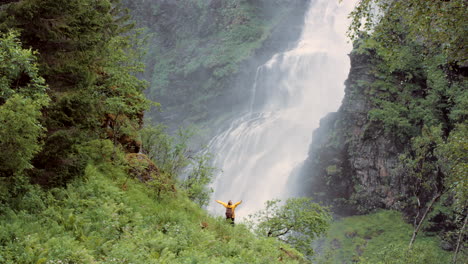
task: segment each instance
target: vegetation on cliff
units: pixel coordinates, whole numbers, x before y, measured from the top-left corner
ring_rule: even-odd
[[[452,231],[463,234],[467,217],[468,179],[468,160],[465,154],[468,150],[467,118],[468,114],[467,50],[467,37],[463,29],[468,25],[468,20],[465,15],[467,8],[465,1],[432,2],[424,1],[396,1],[389,3],[385,1],[364,1],[359,4],[354,14],[355,20],[351,28],[360,33],[357,20],[367,18],[367,30],[371,27],[373,31],[369,36],[365,36],[357,52],[375,52],[373,57],[378,63],[374,73],[375,79],[372,83],[364,83],[369,87],[368,93],[373,95],[373,109],[369,111],[370,126],[375,125],[383,126],[385,135],[391,136],[397,143],[405,144],[401,158],[400,175],[407,178],[406,182],[412,183],[411,190],[412,194],[407,197],[414,200],[407,205],[416,211],[413,236],[410,242],[410,248],[428,214],[439,200],[442,207],[447,206],[447,212],[438,211],[438,214],[448,218],[445,223],[450,222],[449,231],[441,228],[443,232]],[[372,24],[370,19],[375,19],[375,15],[365,11],[372,4],[378,6],[384,13],[376,24]],[[449,241],[457,244],[461,243],[459,236],[451,237],[451,234],[444,234]],[[459,249],[457,245],[455,255]]]
[[[347,83],[345,101],[337,114],[331,115],[323,122],[325,126],[315,135],[320,145],[311,147],[311,157],[316,160],[308,161],[306,168],[315,171],[316,184],[327,187],[317,191],[322,191],[326,200],[333,199],[338,211],[349,213],[368,213],[380,208],[395,209],[404,212],[406,218],[413,226],[413,232],[408,238],[409,248],[413,245],[421,231],[435,233],[445,240],[445,249],[452,250],[454,262],[466,239],[468,160],[466,154],[468,150],[467,111],[468,107],[466,34],[464,29],[468,26],[466,1],[392,1],[364,0],[359,2],[351,17],[350,35],[355,45],[351,58],[352,67]]]
[[[151,112],[150,116],[166,122],[170,126],[184,122],[201,124],[206,121],[226,114],[226,107],[237,108],[245,103],[246,90],[251,83],[236,79],[236,73],[250,71],[255,73],[256,67],[249,64],[272,35],[277,28],[283,28],[282,33],[284,39],[271,45],[271,49],[282,49],[289,40],[287,36],[299,32],[298,27],[302,22],[307,0],[284,0],[276,1],[254,0],[234,0],[230,1],[214,0],[205,1],[191,0],[174,1],[158,0],[156,1],[124,1],[125,5],[130,8],[138,25],[144,27],[151,36],[148,42],[148,53],[146,57],[147,71],[144,78],[151,82],[147,94],[150,99],[160,102],[163,107],[163,113]],[[243,78],[248,78],[249,74],[244,74]]]

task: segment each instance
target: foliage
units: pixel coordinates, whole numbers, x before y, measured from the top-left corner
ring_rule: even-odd
[[[256,238],[244,225],[239,224],[234,227],[227,225],[223,218],[213,218],[184,196],[178,194],[155,200],[147,186],[137,181],[129,180],[126,191],[121,189],[122,184],[126,179],[125,173],[121,171],[112,175],[106,170],[103,175],[95,166],[88,166],[86,170],[86,179],[75,179],[65,188],[56,188],[46,191],[33,186],[26,195],[17,201],[19,210],[7,210],[4,214],[0,214],[0,262],[6,263],[166,263],[275,263],[281,259],[281,263],[305,263],[298,252],[286,245],[272,239]],[[279,248],[287,250],[287,254]]]
[[[166,131],[167,127],[162,124],[155,126],[147,125],[140,131],[142,142],[143,153],[147,155],[152,160],[153,160],[162,173],[168,174],[172,178],[174,178],[181,173],[183,169],[189,165],[192,154],[188,146],[188,142],[190,138],[194,133],[193,129],[179,129],[176,135],[172,136]]]
[[[364,0],[359,3],[351,15],[353,21],[349,29],[350,36],[357,42],[356,52],[371,54],[376,66],[373,73],[376,80],[367,84],[370,88],[368,93],[376,97],[374,101],[375,109],[369,112],[371,120],[383,122],[383,127],[394,134],[399,138],[409,138],[419,135],[424,125],[428,127],[441,125],[446,138],[454,123],[462,120],[457,115],[466,103],[465,97],[466,89],[462,91],[460,87],[466,86],[466,81],[460,70],[466,59],[466,52],[456,51],[450,49],[465,49],[454,43],[454,39],[440,36],[447,34],[454,38],[466,38],[465,34],[461,35],[459,31],[468,22],[461,10],[467,4],[462,1],[392,1]],[[363,19],[366,24],[361,28]]]
[[[422,234],[412,249],[408,251],[408,242],[411,236],[412,230],[411,225],[406,223],[401,213],[394,211],[388,211],[382,210],[375,213],[366,215],[346,217],[337,220],[332,223],[324,239],[318,243],[318,247],[317,251],[320,252],[315,260],[319,263],[416,263],[426,263],[431,264],[444,263],[448,263],[450,259],[450,254],[439,247],[439,239],[428,234]]]
[[[447,187],[453,190],[455,194],[456,204],[458,208],[463,210],[463,207],[466,206],[468,199],[468,158],[466,154],[468,151],[468,124],[464,123],[458,125],[452,132],[446,142],[440,144],[435,152],[438,158],[441,162],[441,167],[445,174],[449,176],[446,183]]]
[[[0,35],[0,75],[0,150],[0,192],[0,204],[6,201],[10,194],[17,195],[24,187],[25,176],[24,171],[32,168],[32,159],[41,150],[43,143],[41,139],[45,130],[41,122],[41,111],[49,102],[49,98],[46,92],[47,88],[43,78],[39,76],[35,55],[31,50],[23,49],[15,31]]]
[[[133,10],[134,18],[138,25],[146,27],[148,33],[152,34],[148,44],[148,55],[146,59],[148,70],[144,77],[151,82],[150,88],[147,93],[149,98],[161,102],[165,112],[163,116],[170,116],[169,122],[179,125],[181,120],[187,123],[198,123],[203,122],[214,113],[207,110],[210,105],[219,103],[219,96],[234,93],[228,90],[232,85],[232,76],[242,70],[242,63],[252,57],[274,30],[297,6],[289,1],[282,0],[273,2],[236,0],[228,1],[207,1],[193,0],[171,1],[131,1],[125,0],[123,4]],[[152,116],[160,116],[160,112],[150,112]]]
[[[314,252],[312,248],[312,242],[326,231],[329,226],[331,219],[328,209],[321,206],[311,201],[311,198],[288,198],[283,205],[279,199],[265,202],[266,208],[250,216],[248,223],[257,235],[267,237],[274,237],[284,242],[289,244],[301,252],[308,256],[312,256]]]
[[[273,239],[256,239],[244,225],[228,226],[223,219],[210,217],[186,197],[184,192],[166,193],[154,200],[154,189],[129,179],[123,168],[123,151],[128,151],[126,143],[138,146],[138,130],[142,125],[143,112],[149,104],[142,94],[146,84],[135,76],[142,70],[132,43],[139,38],[131,31],[132,24],[127,22],[127,15],[114,0],[86,0],[78,1],[27,0],[11,2],[0,9],[0,32],[5,33],[11,29],[19,31],[1,37],[0,121],[8,128],[1,131],[1,144],[14,146],[16,153],[2,156],[1,171],[14,169],[18,177],[11,177],[9,185],[1,185],[0,204],[0,263],[240,263],[270,263],[280,260],[286,263],[300,263],[305,262],[297,251]],[[181,132],[177,141],[164,136],[167,148],[152,156],[163,157],[161,167],[164,173],[174,178],[191,162],[187,135]],[[211,170],[204,155],[198,159],[186,183],[187,192],[194,201],[205,204],[208,193],[203,182],[209,182]],[[240,26],[231,36],[246,41],[255,41],[261,31],[239,21]],[[238,52],[226,53],[225,60],[246,58],[252,50],[252,45]],[[21,187],[22,195],[5,195],[5,187]],[[225,70],[217,72],[217,76],[224,76],[234,70],[231,64]],[[184,69],[188,73],[199,65],[193,64]],[[217,54],[225,55],[225,49],[218,49]],[[44,190],[33,182],[49,188]],[[198,6],[205,6],[203,2],[197,1]],[[213,56],[210,63],[218,63]],[[50,104],[46,92],[51,96]],[[21,45],[32,49],[22,49]]]
[[[46,131],[41,148],[36,148],[37,144],[32,144],[33,154],[24,155],[25,159],[31,160],[28,173],[33,181],[49,187],[65,185],[68,180],[83,175],[87,157],[78,151],[90,141],[108,138],[112,139],[115,144],[124,145],[127,151],[138,151],[137,131],[141,125],[143,112],[149,105],[142,92],[146,84],[135,76],[143,70],[142,63],[136,61],[138,54],[136,45],[138,32],[129,32],[133,26],[128,20],[128,16],[124,10],[119,7],[118,1],[111,0],[97,1],[88,0],[82,1],[28,0],[14,2],[3,7],[0,11],[0,32],[8,32],[12,29],[20,33],[3,41],[1,45],[8,48],[1,52],[2,60],[8,63],[0,65],[2,74],[0,83],[2,91],[1,105],[15,91],[29,97],[45,94],[46,84],[49,88],[48,92],[52,100],[48,105],[38,99],[30,107],[37,104],[36,110],[39,115],[31,113],[30,118],[39,118]],[[31,50],[19,50],[11,45],[20,45],[19,41]],[[41,133],[33,132],[30,137],[36,137]],[[37,54],[37,64],[32,55]],[[9,134],[15,134],[12,129]],[[16,49],[17,53],[10,53]]]
[[[26,97],[37,100],[39,104],[45,104],[47,101],[47,97],[45,93],[47,89],[44,79],[39,74],[38,66],[36,56],[37,53],[32,51],[31,49],[23,49],[20,41],[18,37],[18,33],[14,31],[10,31],[7,33],[0,35],[0,56],[2,63],[0,66],[0,92],[0,105],[4,104],[13,94],[20,94]]]
[[[156,166],[160,169],[161,173],[173,181],[181,175],[186,174],[183,179],[179,184],[181,188],[185,191],[189,198],[202,207],[208,204],[212,191],[208,186],[212,181],[216,168],[211,166],[211,154],[205,153],[200,149],[196,155],[189,147],[189,140],[194,136],[196,132],[194,128],[179,129],[174,136],[168,134],[166,126],[160,124],[156,126],[147,125],[141,131],[141,135],[143,152],[152,160],[155,162]]]
[[[216,168],[211,166],[211,162],[212,158],[210,154],[200,154],[195,157],[194,161],[188,174],[181,184],[182,188],[186,190],[189,199],[190,199],[202,207],[208,205],[210,198],[211,193],[213,193],[213,189],[207,186],[212,182],[213,178]]]
[[[110,163],[112,160],[112,155],[114,148],[112,141],[108,139],[103,140],[99,139],[95,139],[97,140],[92,140],[78,146],[77,145],[77,149],[78,153],[83,156],[82,159],[87,160],[91,164],[96,166],[102,164]],[[114,166],[115,164],[124,163],[123,160],[124,160],[123,156],[119,156],[119,160],[113,159]]]
[[[28,98],[25,98],[19,95],[14,95],[0,107],[0,122],[1,126],[0,139],[0,144],[2,151],[0,154],[1,165],[0,166],[1,177],[7,177],[22,173],[25,169],[29,169],[33,166],[30,163],[33,156],[42,148],[38,138],[42,135],[44,130],[39,121],[41,104]]]
[[[368,127],[377,127],[393,140],[401,155],[399,173],[401,180],[401,185],[405,185],[408,198],[406,205],[410,217],[414,219],[416,234],[420,225],[415,223],[424,224],[426,214],[435,206],[434,202],[443,194],[449,197],[456,197],[442,214],[446,225],[439,225],[438,232],[442,233],[459,228],[466,212],[465,182],[466,176],[466,161],[460,155],[467,140],[461,133],[466,122],[467,91],[466,86],[466,46],[459,43],[466,43],[466,34],[462,31],[468,24],[468,20],[465,15],[466,1],[423,1],[417,0],[405,1],[361,0],[350,15],[352,22],[348,32],[355,45],[355,52],[368,56],[374,66],[371,72],[372,78],[361,84],[367,95],[371,96],[372,109],[368,113],[369,120],[373,123]],[[447,219],[460,219],[454,224]],[[457,146],[452,144],[453,140],[457,141]]]
[[[416,184],[415,188],[423,188],[427,190],[432,190],[442,187],[440,186],[435,186],[441,179],[437,179],[437,171],[441,164],[437,160],[434,150],[435,147],[442,142],[441,131],[440,127],[434,127],[430,128],[424,127],[421,135],[413,138],[412,141],[412,148],[413,153],[409,156],[401,155],[401,160],[402,164],[406,170],[405,175],[416,179]],[[420,192],[420,189],[415,191]]]
[[[396,32],[393,34],[385,34],[390,31],[401,25],[401,23],[391,23],[397,21],[408,25],[407,30],[409,37],[413,40],[423,41],[429,46],[430,50],[438,50],[440,47],[447,57],[449,62],[457,62],[461,65],[465,65],[467,60],[467,46],[462,44],[467,42],[467,37],[464,30],[468,24],[468,20],[465,15],[467,2],[463,0],[441,1],[409,0],[405,1],[368,0],[360,0],[355,9],[350,15],[352,22],[349,28],[349,34],[352,39],[357,39],[363,31],[369,32],[376,37],[386,41],[386,47],[390,48],[396,44],[396,46],[401,45],[401,36]]]

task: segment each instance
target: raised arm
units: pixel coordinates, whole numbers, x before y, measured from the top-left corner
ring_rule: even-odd
[[[242,203],[242,200],[238,202],[233,205],[236,206]]]
[[[219,203],[225,207],[227,207],[227,204],[221,201],[217,200],[214,200]]]

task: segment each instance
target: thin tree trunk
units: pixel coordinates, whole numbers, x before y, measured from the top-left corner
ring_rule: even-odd
[[[443,193],[437,193],[430,202],[421,218],[421,219],[418,224],[415,228],[413,232],[413,234],[409,244],[409,245],[410,250],[412,246],[421,227],[425,219],[432,208],[435,202],[439,199],[442,194]],[[413,223],[416,223],[416,219],[415,222]]]
[[[453,262],[455,264],[457,263],[457,259],[458,253],[460,249],[461,241],[463,240],[464,236],[465,227],[467,222],[468,216],[468,215],[465,215],[464,222],[459,234],[457,242],[457,245],[454,253]]]

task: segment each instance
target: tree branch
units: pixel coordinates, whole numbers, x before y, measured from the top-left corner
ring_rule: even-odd
[[[409,244],[409,248],[411,248],[421,227],[428,213],[429,213],[433,206],[436,201],[441,197],[443,193],[441,192],[437,192],[430,202],[421,218],[421,219],[415,229],[414,229],[412,237]],[[415,218],[414,224],[416,224],[417,218]],[[419,214],[419,209],[418,212],[417,217]]]

